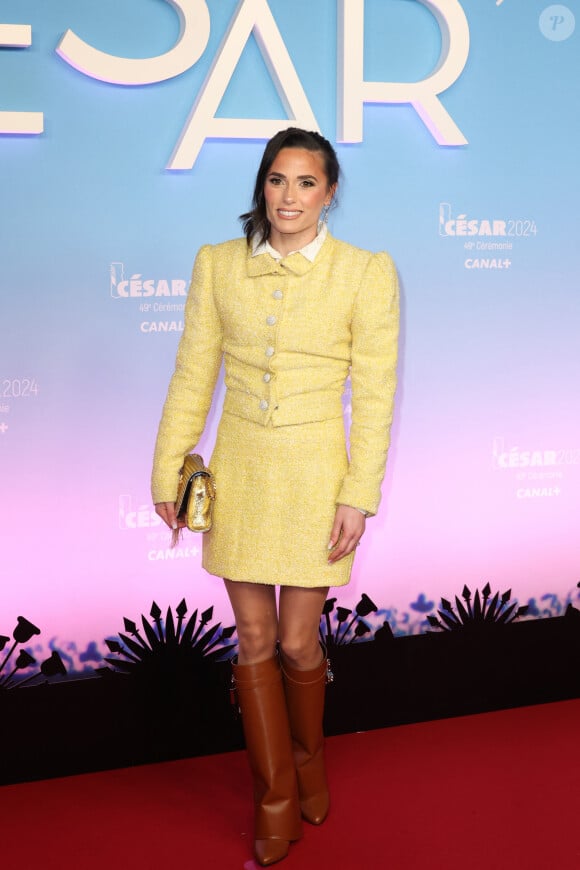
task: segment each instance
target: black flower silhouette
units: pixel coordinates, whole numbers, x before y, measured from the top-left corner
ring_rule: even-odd
[[[369,633],[371,629],[363,619],[371,613],[377,611],[377,605],[363,592],[354,612],[347,608],[339,606],[335,608],[336,598],[327,600],[323,609],[319,633],[322,641],[326,646],[350,644]],[[333,620],[336,625],[334,631],[331,623]],[[354,631],[352,630],[355,623]]]
[[[21,644],[27,642],[35,635],[40,634],[40,629],[23,617],[17,617],[17,625],[13,633],[13,637],[16,642]]]
[[[0,678],[0,689],[9,689],[22,686],[34,680],[41,675],[46,677],[66,674],[66,669],[59,655],[55,652],[40,665],[40,672],[35,673],[21,680],[15,677],[18,671],[26,670],[38,663],[27,649],[21,649],[17,654],[12,671]],[[19,644],[27,643],[34,636],[40,634],[40,629],[24,617],[19,616],[13,634],[14,642],[0,665],[0,673],[2,672]],[[2,651],[10,638],[3,635],[0,638],[0,651]]]
[[[40,670],[43,675],[47,677],[52,676],[63,676],[67,673],[66,668],[58,652],[55,650],[48,659],[45,660],[40,666]]]
[[[16,661],[16,669],[25,669],[37,663],[33,656],[29,654],[26,650],[21,650],[18,655]]]
[[[159,607],[154,601],[150,611],[151,622],[142,614],[141,619],[142,630],[133,620],[124,618],[124,632],[119,634],[118,639],[107,639],[105,642],[113,656],[104,659],[115,671],[139,677],[149,681],[171,673],[194,670],[205,663],[226,658],[237,645],[229,642],[235,633],[235,625],[223,629],[220,622],[209,626],[213,616],[213,606],[199,614],[197,608],[188,620],[188,609],[184,598],[175,609],[175,617],[170,606],[164,621]],[[109,669],[98,669],[101,674]]]
[[[461,631],[478,631],[494,626],[507,624],[524,615],[528,612],[528,605],[517,607],[517,602],[510,603],[511,589],[500,595],[497,591],[490,601],[491,588],[488,582],[483,588],[481,594],[476,590],[472,603],[472,594],[468,587],[464,586],[462,597],[465,604],[455,595],[455,607],[446,599],[441,599],[441,607],[438,611],[440,619],[435,616],[427,616],[428,621],[431,626],[447,632]]]

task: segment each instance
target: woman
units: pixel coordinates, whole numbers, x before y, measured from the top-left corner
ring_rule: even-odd
[[[213,526],[203,539],[203,564],[208,572],[224,578],[237,626],[239,652],[233,671],[254,785],[255,815],[255,857],[263,867],[286,857],[290,843],[301,836],[301,817],[316,825],[325,820],[329,803],[323,756],[322,718],[328,661],[317,640],[320,618],[329,587],[348,584],[355,550],[365,530],[366,517],[377,512],[386,459],[394,393],[398,323],[397,277],[388,254],[372,254],[330,237],[325,220],[336,194],[340,170],[334,149],[321,135],[290,127],[274,136],[267,145],[256,178],[252,210],[242,216],[246,237],[199,250],[186,308],[186,323],[158,434],[152,488],[157,512],[171,529],[176,529],[175,500],[182,458],[194,448],[203,430],[223,355],[225,362],[226,396],[210,466],[218,483]],[[346,449],[341,396],[349,370],[352,384],[352,417],[349,460]]]

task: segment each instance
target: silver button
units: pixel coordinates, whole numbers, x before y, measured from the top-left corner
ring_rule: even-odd
[[[272,315],[269,315],[266,319],[266,323],[271,326],[276,324],[276,317]]]
[[[268,409],[268,401],[264,399],[262,399],[259,404],[260,409],[264,411]]]
[[[271,378],[271,374],[268,372],[266,372],[263,376],[263,381],[267,383],[270,382]]]
[[[274,347],[270,346],[268,348],[267,346],[265,353],[267,357],[270,357],[274,355],[275,351]]]
[[[283,294],[282,290],[278,289],[272,293],[274,299],[280,300],[283,298]]]

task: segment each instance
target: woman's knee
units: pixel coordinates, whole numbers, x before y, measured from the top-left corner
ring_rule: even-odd
[[[276,644],[276,630],[271,626],[254,623],[242,624],[237,624],[238,646],[238,661],[241,663],[255,663],[266,660],[274,655]]]
[[[283,658],[287,661],[290,666],[299,670],[307,670],[315,667],[319,664],[322,657],[322,652],[317,634],[309,635],[299,634],[301,635],[290,634],[280,637],[280,647]]]
[[[327,592],[327,588],[282,587],[280,594],[279,640],[283,656],[289,665],[300,670],[307,670],[317,667],[320,663],[322,656],[319,640],[320,618]]]

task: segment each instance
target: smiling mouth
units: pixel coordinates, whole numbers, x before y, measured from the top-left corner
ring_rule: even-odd
[[[302,212],[298,210],[292,210],[278,209],[278,213],[280,217],[287,218],[293,218],[299,216]]]

